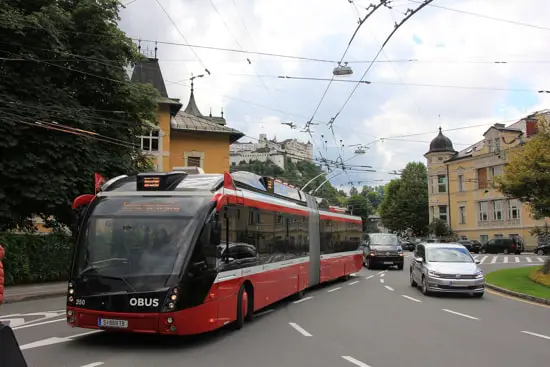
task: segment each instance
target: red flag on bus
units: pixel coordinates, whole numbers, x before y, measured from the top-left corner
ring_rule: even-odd
[[[95,183],[95,192],[97,193],[102,185],[105,183],[105,178],[100,174],[96,172],[94,175]]]

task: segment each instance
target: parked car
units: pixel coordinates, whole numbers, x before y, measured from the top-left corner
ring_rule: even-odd
[[[378,266],[383,266],[387,267],[396,265],[399,270],[403,270],[404,266],[404,256],[402,247],[397,236],[393,234],[377,233],[370,233],[365,235],[365,239],[362,245],[364,260],[364,264],[368,269],[372,269]]]
[[[403,250],[414,251],[415,247],[415,243],[411,240],[406,238],[402,239],[400,239],[401,246]]]
[[[484,275],[478,265],[479,261],[473,259],[470,253],[464,246],[457,243],[426,243],[417,245],[417,248],[414,254],[414,259],[410,267],[410,286],[415,287],[420,286],[424,294],[428,295],[432,293],[469,293],[476,297],[480,298],[484,295],[485,284]]]
[[[486,253],[495,254],[502,253],[506,254],[510,253],[521,254],[522,251],[524,251],[524,246],[522,241],[516,238],[500,238],[489,240],[482,248],[482,252]]]
[[[479,241],[475,240],[459,240],[457,242],[465,247],[471,252],[478,254],[480,253],[483,246],[482,245]]]
[[[535,248],[533,252],[538,255],[540,256],[545,255],[550,255],[550,243],[540,243],[542,244],[538,244],[536,248]]]

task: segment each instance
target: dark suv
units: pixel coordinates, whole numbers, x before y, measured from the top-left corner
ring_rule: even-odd
[[[404,256],[403,251],[397,236],[393,234],[377,233],[369,233],[371,234],[366,234],[362,246],[364,257],[364,263],[367,269],[372,269],[378,266],[385,266],[383,267],[396,266],[399,270],[403,270],[404,264]]]
[[[507,254],[510,253],[514,253],[520,255],[524,248],[522,241],[516,238],[501,238],[497,239],[493,239],[487,242],[483,247],[483,252],[493,254],[503,253]]]
[[[538,255],[540,256],[545,255],[550,255],[550,243],[541,243],[537,245],[533,252]]]
[[[479,254],[482,248],[482,244],[478,241],[474,240],[459,240],[458,243],[462,245],[468,249],[471,252]]]

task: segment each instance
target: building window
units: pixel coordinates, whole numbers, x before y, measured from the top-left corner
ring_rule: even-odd
[[[190,156],[188,157],[187,158],[187,164],[185,164],[189,167],[200,167],[201,159],[200,157],[196,157]]]
[[[504,238],[503,234],[494,234],[494,239],[500,239]]]
[[[458,175],[458,190],[459,192],[463,192],[464,190],[464,188],[463,175]]]
[[[520,217],[520,205],[519,200],[515,199],[509,201],[509,219],[519,219]]]
[[[459,209],[459,218],[460,224],[465,224],[466,222],[466,207],[464,206],[460,206]]]
[[[493,178],[499,176],[503,174],[503,166],[501,165],[497,166],[490,167],[490,174],[491,178]]]
[[[438,175],[438,192],[441,193],[445,193],[447,188],[446,177],[445,175]]]
[[[489,240],[489,236],[487,235],[480,235],[479,238],[480,238],[480,242],[483,244],[487,243]]]
[[[146,135],[140,136],[141,145],[141,149],[144,151],[151,152],[158,152],[159,150],[159,130],[151,130],[148,135]]]
[[[441,205],[438,207],[439,211],[439,219],[443,221],[447,222],[447,206],[443,205]]]
[[[494,147],[493,140],[489,139],[487,139],[488,150],[490,154],[491,153],[494,152]]]
[[[519,238],[519,234],[509,234],[509,238],[513,239],[515,238]]]
[[[493,219],[496,220],[503,220],[503,201],[501,200],[496,200],[492,202],[493,210]]]
[[[488,187],[487,170],[486,168],[482,168],[477,170],[477,188],[480,189],[485,189]]]
[[[482,222],[484,221],[488,221],[488,202],[484,201],[478,203],[478,211],[479,215],[478,216],[478,220]]]
[[[500,138],[495,138],[494,141],[494,152],[496,153],[500,152]]]

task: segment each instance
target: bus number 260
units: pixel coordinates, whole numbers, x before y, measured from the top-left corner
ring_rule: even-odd
[[[77,307],[78,306],[84,306],[85,304],[85,299],[76,299],[75,303]]]

